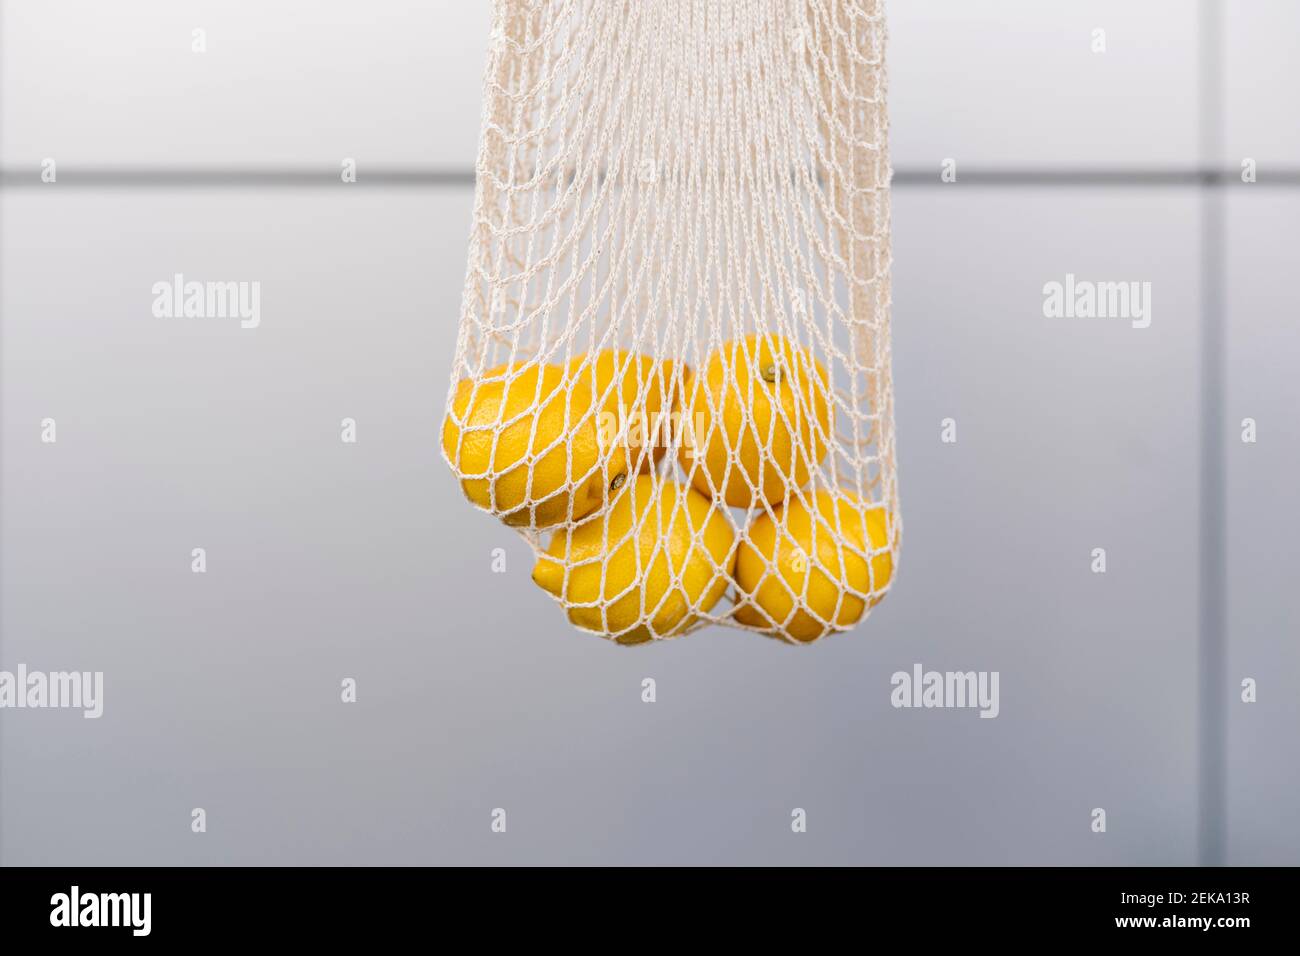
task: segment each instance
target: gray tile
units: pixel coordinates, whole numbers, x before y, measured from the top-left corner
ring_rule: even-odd
[[[982,783],[965,791],[978,810],[955,794],[936,816],[949,841],[960,841],[980,862],[1191,863],[1195,852],[1196,530],[1189,518],[1197,508],[1197,373],[1196,198],[1189,192],[1075,190],[951,192],[942,187],[895,196],[895,347],[906,543],[887,653],[892,661],[1002,670],[1006,710],[978,746],[937,725],[923,750],[937,766],[954,759]],[[1115,319],[1046,319],[1041,289],[1069,273],[1082,279],[1151,281],[1153,310],[1148,329]],[[1108,810],[1109,832],[1091,834],[1086,816],[1094,806]],[[956,418],[960,440],[953,446],[939,442],[940,421]],[[1091,553],[1106,548],[1107,573],[1091,573]],[[992,824],[978,838],[975,816]],[[900,840],[894,861],[909,859]]]
[[[434,445],[454,339],[471,196],[467,190],[368,194],[39,191],[5,195],[3,314],[3,663],[106,671],[105,717],[90,722],[68,712],[13,712],[0,722],[0,847],[5,863],[527,862],[1192,863],[1195,826],[1196,313],[1195,199],[1182,193],[927,191],[896,196],[896,368],[906,541],[898,587],[858,633],[801,651],[735,631],[706,631],[666,646],[623,650],[571,631],[557,608],[528,581],[529,556],[518,538],[464,504]],[[262,281],[262,325],[153,318],[151,285],[177,271],[200,277]],[[1000,671],[1001,715],[892,709],[890,675],[920,662],[927,668]],[[1043,318],[1041,287],[1063,274],[1154,283],[1153,324]],[[489,833],[491,808],[508,809],[508,837]],[[58,418],[58,444],[39,443],[39,420]],[[794,806],[809,811],[806,839],[789,833]],[[958,444],[939,443],[939,420],[958,419]],[[1108,548],[1108,574],[1089,573],[1090,550]],[[358,444],[338,441],[341,417],[358,420]],[[189,810],[208,810],[209,834],[190,833]],[[639,702],[642,677],[658,679],[659,703]],[[344,676],[358,679],[358,704],[338,701]],[[194,546],[207,547],[208,573],[189,572]],[[1107,834],[1089,832],[1089,811],[1108,810]],[[494,547],[508,550],[507,574],[489,570]]]
[[[1300,572],[1300,515],[1295,504],[1296,475],[1300,470],[1300,420],[1296,415],[1300,341],[1294,282],[1300,263],[1300,193],[1234,189],[1227,207],[1227,273],[1226,438],[1228,582],[1228,774],[1227,778],[1229,862],[1242,865],[1295,864],[1300,858],[1300,822],[1295,813],[1295,794],[1300,791],[1300,700],[1294,690],[1300,678],[1300,601],[1295,584]],[[1243,703],[1241,682],[1248,678],[1257,682],[1257,702]],[[1256,422],[1256,442],[1243,443],[1243,420]]]

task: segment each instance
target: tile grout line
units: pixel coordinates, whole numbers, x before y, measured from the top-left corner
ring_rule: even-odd
[[[342,186],[337,171],[302,166],[284,167],[241,166],[217,167],[109,166],[62,167],[57,185],[41,182],[39,168],[0,166],[0,188],[17,189],[62,187],[67,188],[316,187]],[[953,190],[965,187],[1204,187],[1227,188],[1241,182],[1235,172],[1207,166],[1188,168],[987,167],[963,170],[955,183],[942,183],[937,170],[910,166],[894,169],[891,184],[902,187],[942,186]],[[363,169],[351,187],[472,187],[476,181],[473,168],[441,168],[393,165]],[[1272,169],[1250,188],[1272,187],[1300,188],[1300,166]]]
[[[3,538],[3,514],[4,500],[3,477],[4,472],[3,463],[4,455],[3,442],[0,442],[0,665],[6,663],[4,655],[4,614],[8,605],[4,595]],[[5,866],[4,775],[4,724],[0,720],[0,867]],[[0,188],[0,314],[3,309],[5,252],[3,243],[4,233],[4,190]],[[6,0],[0,0],[0,49],[3,49],[3,43],[6,33]],[[0,89],[5,89],[6,58],[0,56]],[[0,370],[4,364],[3,322],[0,322]],[[0,421],[3,421],[4,379],[0,375]],[[0,150],[4,143],[4,111],[0,108]],[[0,168],[0,186],[4,181],[3,170]]]
[[[1200,340],[1201,390],[1198,603],[1198,695],[1199,763],[1198,774],[1198,863],[1203,866],[1224,866],[1227,856],[1227,692],[1226,688],[1227,642],[1226,597],[1227,583],[1225,402],[1226,398],[1225,255],[1226,242],[1223,193],[1217,190],[1202,190],[1200,206],[1201,330]],[[1223,151],[1221,0],[1200,0],[1200,162],[1217,163]]]

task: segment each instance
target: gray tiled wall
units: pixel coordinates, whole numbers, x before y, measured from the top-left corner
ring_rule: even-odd
[[[1199,829],[1203,526],[1217,521],[1225,540],[1228,657],[1221,681],[1227,726],[1225,832],[1229,863],[1300,862],[1296,599],[1296,299],[1298,190],[1269,184],[1269,172],[1300,169],[1295,5],[1260,0],[1222,9],[1222,72],[1207,95],[1223,105],[1222,167],[1258,158],[1260,183],[1222,187],[1071,184],[1071,172],[1193,170],[1202,162],[1203,3],[894,2],[890,10],[894,165],[922,175],[952,156],[961,168],[1060,172],[1057,186],[909,183],[895,191],[895,367],[906,547],[898,587],[859,633],[802,653],[736,632],[707,632],[638,654],[575,634],[528,577],[528,550],[506,529],[465,507],[432,442],[454,341],[472,186],[365,189],[366,169],[468,170],[474,161],[487,7],[476,3],[5,2],[0,5],[0,400],[0,666],[102,669],[108,682],[105,717],[9,710],[0,717],[0,863],[768,862],[1189,864],[1205,857]],[[265,321],[256,331],[153,322],[149,287],[174,272],[261,280]],[[361,163],[359,186],[61,189],[82,169],[335,170],[346,155]],[[1001,716],[890,708],[888,675],[912,664],[1002,672]],[[1044,319],[1041,287],[1067,274],[1153,283],[1152,326]],[[1206,282],[1223,295],[1224,514],[1204,513],[1202,343]],[[1203,201],[1209,187],[1224,192],[1223,259],[1205,269]],[[361,441],[341,446],[335,430],[342,416],[358,419]],[[489,833],[488,812],[510,808],[508,839]],[[359,679],[358,705],[338,703],[339,677]],[[37,184],[42,158],[59,161],[61,185]],[[791,806],[810,810],[804,839],[788,832]],[[208,547],[209,574],[189,574],[190,548]],[[44,416],[59,420],[57,447],[36,440]],[[657,677],[659,703],[640,703],[641,677]],[[192,806],[209,810],[209,833],[190,833]],[[1258,703],[1239,702],[1241,678],[1258,678]],[[944,417],[958,420],[958,444],[938,442]],[[1245,416],[1259,421],[1257,444],[1238,441]],[[1107,548],[1107,574],[1089,571],[1092,548]],[[494,547],[508,550],[508,574],[490,573]],[[1096,806],[1108,809],[1108,833],[1088,829]],[[207,54],[190,52],[193,28],[206,29]],[[1094,28],[1106,30],[1107,53],[1089,51]]]

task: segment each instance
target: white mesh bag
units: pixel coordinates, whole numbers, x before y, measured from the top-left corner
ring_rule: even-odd
[[[801,644],[856,626],[884,595],[896,574],[900,539],[890,364],[889,210],[884,11],[879,0],[495,0],[467,273],[442,441],[443,453],[469,500],[525,534],[538,558],[532,579],[555,596],[575,626],[626,644],[680,636],[708,623],[744,628]]]

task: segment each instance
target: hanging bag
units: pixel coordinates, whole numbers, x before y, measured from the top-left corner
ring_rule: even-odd
[[[889,209],[884,12],[879,0],[495,0],[486,75],[474,214],[456,351],[441,438],[443,453],[469,501],[521,531],[538,556],[532,579],[556,598],[575,626],[625,644],[680,636],[708,623],[740,627],[801,644],[856,625],[893,584],[900,543],[890,356]]]

